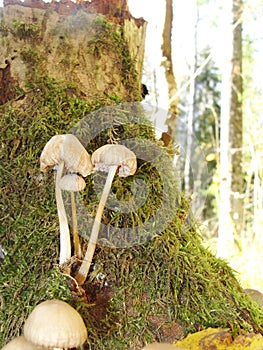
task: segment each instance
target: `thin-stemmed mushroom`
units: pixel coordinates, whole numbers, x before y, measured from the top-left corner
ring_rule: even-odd
[[[83,261],[75,278],[80,286],[84,283],[88,274],[95,250],[97,242],[100,225],[103,212],[111,187],[114,176],[118,170],[119,177],[125,177],[135,174],[137,167],[137,162],[135,154],[129,149],[123,145],[108,144],[101,147],[92,154],[91,160],[94,167],[94,171],[102,171],[108,173],[95,218],[90,237],[86,253]]]
[[[73,134],[66,134],[62,135],[55,135],[48,141],[43,150],[40,157],[40,171],[45,172],[52,168],[57,169],[55,191],[60,230],[60,251],[59,264],[61,265],[67,261],[71,256],[71,251],[70,236],[67,218],[59,184],[65,167],[67,172],[78,173],[85,177],[92,172],[92,166],[89,154],[87,152],[78,139]]]
[[[67,174],[62,177],[59,184],[60,188],[61,189],[70,192],[71,204],[72,226],[72,230],[74,249],[74,254],[75,254],[77,258],[81,259],[82,257],[82,253],[79,238],[78,232],[77,215],[75,197],[75,193],[73,192],[79,192],[83,190],[86,186],[84,179],[80,176],[74,173],[72,174]]]
[[[37,305],[33,310],[26,320],[24,326],[24,335],[27,340],[36,345],[45,347],[49,349],[67,349],[81,346],[87,340],[87,330],[81,315],[70,305],[63,301],[55,299],[47,300]]]

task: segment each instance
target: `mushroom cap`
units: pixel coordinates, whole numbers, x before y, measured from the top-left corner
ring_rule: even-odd
[[[166,343],[160,343],[154,342],[156,343],[149,344],[142,349],[143,350],[181,350],[179,349],[184,350],[172,344]]]
[[[84,179],[80,176],[74,173],[72,174],[67,174],[65,175],[60,179],[59,186],[62,190],[76,192],[78,192],[82,190],[86,187],[86,183]]]
[[[119,166],[118,173],[119,176],[124,177],[135,174],[137,168],[137,164],[136,155],[129,149],[126,146],[118,144],[108,144],[103,146],[98,149],[92,154],[91,161],[94,166],[94,170],[109,172],[109,167],[114,166]]]
[[[87,337],[87,330],[81,316],[72,306],[61,300],[54,299],[42,302],[35,307],[25,322],[24,327],[24,335],[29,341],[37,345],[54,348],[71,348],[78,347],[86,341]]]
[[[244,289],[245,293],[249,295],[250,295],[250,296],[253,300],[257,301],[260,306],[263,307],[263,295],[260,291],[253,289],[247,288],[249,289]]]
[[[2,349],[3,350],[42,350],[45,348],[37,346],[34,344],[30,342],[22,335],[15,338],[5,345]]]
[[[51,138],[46,144],[41,154],[40,159],[40,171],[45,172],[56,166],[62,161],[64,161],[66,169],[70,172],[79,173],[84,177],[88,175],[93,172],[90,156],[86,150],[77,138],[77,137],[72,134],[66,134],[62,135],[56,135]]]

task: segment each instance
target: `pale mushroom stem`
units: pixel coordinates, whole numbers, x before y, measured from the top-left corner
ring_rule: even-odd
[[[82,253],[80,244],[79,240],[78,229],[77,218],[76,207],[75,196],[74,191],[70,191],[71,201],[72,220],[72,232],[73,236],[74,252],[77,257],[77,258],[81,259],[82,257]]]
[[[86,279],[89,272],[90,266],[91,265],[97,242],[100,225],[103,212],[107,199],[109,195],[113,179],[118,167],[114,165],[109,167],[109,171],[104,187],[97,211],[92,229],[88,245],[86,253],[83,261],[78,272],[75,277],[77,283],[81,286],[83,285]]]
[[[64,162],[63,161],[58,165],[57,169],[56,180],[55,191],[57,207],[59,223],[60,231],[60,249],[59,264],[61,265],[67,261],[71,256],[71,252],[70,235],[67,217],[63,201],[62,194],[59,184],[60,180],[62,176],[64,166]]]

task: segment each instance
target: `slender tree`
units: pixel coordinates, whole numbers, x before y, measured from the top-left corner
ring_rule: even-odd
[[[169,116],[166,121],[168,128],[168,133],[172,140],[174,139],[175,131],[175,126],[176,118],[178,113],[177,109],[178,99],[173,97],[176,96],[177,88],[176,82],[173,69],[172,54],[172,34],[173,12],[173,0],[166,0],[166,5],[165,18],[163,32],[163,36],[162,53],[164,60],[162,64],[165,70],[165,75],[168,87],[168,93],[170,101],[168,108],[169,112]]]
[[[243,214],[243,190],[242,167],[242,74],[242,24],[241,20],[242,8],[242,0],[234,0],[231,2],[225,2],[225,12],[224,16],[227,22],[225,27],[226,31],[225,44],[225,63],[222,78],[221,117],[220,161],[220,174],[221,178],[220,187],[219,220],[218,255],[226,257],[235,251],[235,238],[242,232]]]
[[[192,79],[196,71],[197,67],[197,37],[198,15],[198,9],[196,0],[193,0],[193,19],[192,34],[193,40],[191,45],[192,47],[192,55],[190,65],[190,75],[191,73],[189,89],[188,107],[187,119],[186,142],[186,154],[187,158],[185,162],[184,175],[184,185],[186,192],[190,192],[192,190],[191,179],[191,168],[190,159],[192,158],[191,154],[194,150],[193,140],[194,128],[194,122],[196,111],[196,79],[194,78]]]

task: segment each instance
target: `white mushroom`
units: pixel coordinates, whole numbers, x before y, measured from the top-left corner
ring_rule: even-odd
[[[56,195],[57,208],[60,228],[60,252],[59,263],[60,265],[66,262],[71,256],[71,251],[70,236],[67,218],[61,192],[59,185],[63,172],[64,168],[69,172],[79,173],[84,177],[88,175],[92,172],[92,166],[89,154],[87,152],[83,146],[75,136],[71,134],[66,134],[64,135],[55,135],[48,141],[43,150],[40,157],[40,170],[46,173],[49,169],[54,168],[57,170],[55,191]]]
[[[80,176],[76,174],[65,174],[61,179],[59,185],[62,190],[69,191],[70,193],[71,201],[72,223],[72,229],[74,248],[74,252],[76,256],[80,259],[82,258],[82,254],[81,247],[79,241],[78,231],[77,218],[76,206],[75,197],[75,193],[73,192],[79,192],[83,190],[86,186],[84,179]]]
[[[30,342],[22,335],[23,336],[19,336],[13,339],[2,348],[1,350],[44,350],[45,348],[38,346]]]
[[[72,306],[61,300],[54,299],[42,302],[35,307],[25,322],[24,327],[24,334],[25,338],[34,344],[51,349],[67,349],[81,346],[87,340],[87,329],[81,316]]]
[[[95,171],[103,171],[108,173],[105,185],[103,190],[95,218],[87,249],[84,259],[77,274],[76,274],[75,278],[79,285],[83,285],[88,274],[97,243],[102,214],[108,197],[114,176],[117,172],[120,177],[126,177],[135,173],[137,168],[137,162],[135,154],[129,149],[123,145],[108,144],[101,147],[92,154],[91,160]]]
[[[55,135],[48,141],[43,150],[40,157],[40,169],[42,172],[46,172],[50,169],[56,167],[62,161],[64,161],[65,167],[67,172],[74,173],[78,173],[85,177],[92,173],[92,166],[89,154],[74,134],[64,134],[62,135]]]

